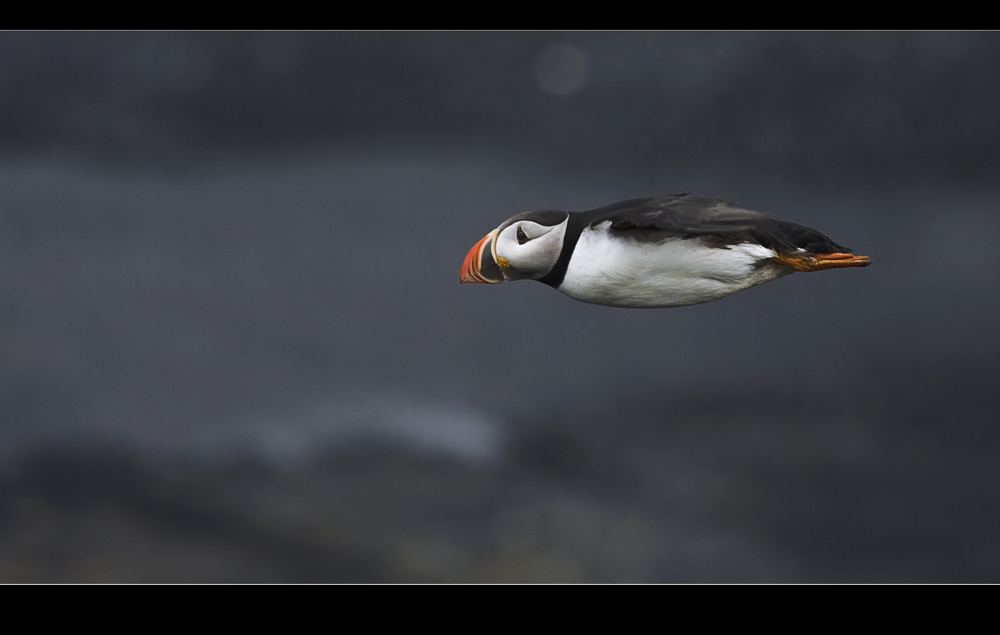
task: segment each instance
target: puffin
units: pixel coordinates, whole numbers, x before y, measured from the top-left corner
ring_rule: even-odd
[[[717,300],[742,290],[794,273],[870,266],[870,257],[856,254],[816,230],[739,207],[735,201],[678,193],[671,196],[633,199],[582,212],[550,210],[530,211],[512,216],[477,242],[467,254],[461,267],[460,282],[494,284],[515,280],[537,280],[574,299],[591,304],[628,308],[657,308],[693,305]]]

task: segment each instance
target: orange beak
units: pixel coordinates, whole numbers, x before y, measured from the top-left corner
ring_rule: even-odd
[[[466,256],[462,266],[460,283],[481,283],[496,284],[501,283],[505,280],[502,271],[494,259],[492,248],[498,232],[494,230],[478,242],[473,247]]]

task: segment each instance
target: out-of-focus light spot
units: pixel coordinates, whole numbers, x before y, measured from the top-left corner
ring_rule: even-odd
[[[295,71],[302,61],[304,44],[300,33],[267,32],[261,34],[254,47],[254,52],[261,69],[266,73],[287,73]]]
[[[896,35],[891,32],[861,32],[854,34],[852,44],[853,52],[858,59],[865,63],[881,63],[886,61],[894,55],[897,46]]]
[[[535,80],[539,88],[544,92],[553,96],[564,97],[577,92],[585,86],[588,78],[588,66],[586,58],[582,52],[576,48],[568,45],[554,45],[545,50],[538,58],[534,67]]]

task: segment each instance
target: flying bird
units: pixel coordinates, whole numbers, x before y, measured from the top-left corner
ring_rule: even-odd
[[[583,212],[548,210],[527,212],[511,217],[479,241],[469,252],[462,265],[460,282],[491,283],[525,279],[540,281],[579,301],[601,305],[636,308],[676,307],[713,301],[741,290],[793,273],[868,266],[872,260],[836,243],[818,231],[741,208],[736,202],[681,193],[665,197],[634,199]]]

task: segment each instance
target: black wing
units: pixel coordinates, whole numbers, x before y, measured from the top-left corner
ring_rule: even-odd
[[[631,200],[591,211],[590,227],[609,221],[613,233],[641,240],[656,241],[674,237],[703,240],[707,244],[720,247],[734,244],[755,243],[779,252],[793,252],[801,249],[806,252],[820,254],[851,251],[816,231],[797,224],[773,219],[757,212],[740,208],[735,201],[696,197],[685,193],[664,197]]]

